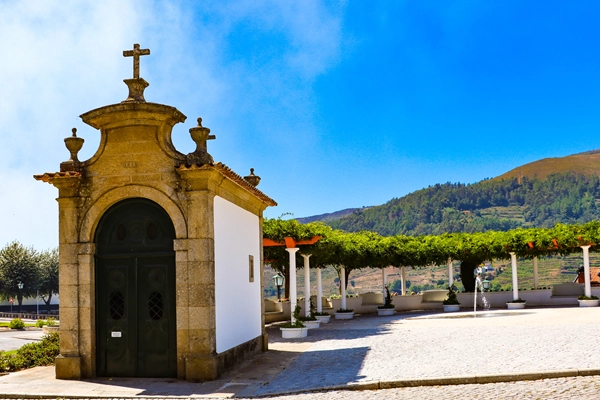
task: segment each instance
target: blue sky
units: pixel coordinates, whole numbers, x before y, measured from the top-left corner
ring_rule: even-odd
[[[435,183],[451,181],[471,183],[503,173],[519,165],[546,157],[556,157],[599,148],[600,107],[600,3],[596,1],[355,1],[262,1],[258,0],[187,2],[134,1],[74,2],[18,1],[4,0],[0,2],[0,174],[0,246],[15,239],[40,249],[57,245],[57,189],[33,180],[32,174],[59,170],[59,163],[69,158],[63,140],[74,126],[86,141],[79,158],[88,159],[97,149],[99,133],[77,117],[88,110],[122,101],[128,92],[122,80],[131,76],[131,59],[122,58],[122,52],[138,42],[152,54],[141,59],[141,74],[149,83],[146,100],[174,106],[188,116],[186,123],[175,127],[172,141],[184,154],[195,148],[187,132],[200,115],[218,139],[209,143],[209,153],[244,176],[252,166],[262,178],[260,188],[280,204],[265,211],[270,218],[289,213],[301,217],[353,207],[376,205]]]

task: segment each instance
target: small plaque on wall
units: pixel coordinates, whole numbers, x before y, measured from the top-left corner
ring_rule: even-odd
[[[119,338],[122,337],[122,332],[117,332],[113,331],[112,333],[111,331],[111,337],[115,338]]]

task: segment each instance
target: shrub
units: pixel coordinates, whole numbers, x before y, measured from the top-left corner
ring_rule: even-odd
[[[443,305],[460,305],[460,304],[457,297],[456,291],[456,287],[453,285],[448,287],[448,295],[447,299],[443,300]]]
[[[52,317],[48,317],[46,320],[46,324],[51,327],[57,325],[56,319]]]
[[[598,300],[598,297],[594,295],[590,296],[590,297],[583,295],[582,295],[578,297],[578,300]]]
[[[386,284],[385,289],[386,293],[385,300],[384,304],[382,306],[378,306],[378,309],[391,309],[395,308],[392,301],[392,296]]]
[[[12,320],[11,320],[9,324],[9,328],[12,329],[17,329],[19,330],[24,329],[25,325],[25,324],[20,318],[16,318]]]
[[[47,322],[41,319],[38,319],[35,324],[35,325],[37,328],[41,328],[46,325],[47,325]]]
[[[27,344],[18,349],[15,353],[8,354],[4,353],[0,353],[0,369],[4,371],[17,371],[23,369],[31,368],[36,366],[53,365],[56,357],[59,353],[59,333],[53,333],[45,335],[41,341]]]
[[[301,307],[297,304],[292,314],[293,317],[295,321],[294,323],[287,323],[280,326],[283,328],[304,328],[305,326],[301,320],[300,319],[300,313]]]

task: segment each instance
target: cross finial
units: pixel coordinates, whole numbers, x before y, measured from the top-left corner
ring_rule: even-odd
[[[133,78],[138,80],[139,76],[139,57],[145,55],[150,55],[150,49],[140,49],[140,44],[134,44],[132,50],[123,51],[123,57],[133,57],[134,62],[133,65]]]

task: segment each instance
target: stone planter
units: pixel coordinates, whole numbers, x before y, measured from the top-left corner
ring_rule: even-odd
[[[395,308],[378,308],[377,311],[379,316],[389,316],[394,315],[395,311]]]
[[[443,304],[444,312],[456,312],[460,311],[460,304],[447,304],[449,305]]]
[[[581,307],[598,307],[600,302],[600,300],[596,299],[591,299],[587,300],[578,300],[580,308]]]
[[[57,325],[55,326],[43,326],[42,329],[43,334],[49,334],[55,332],[59,332],[59,326]]]
[[[354,314],[354,312],[335,312],[335,319],[352,319]]]
[[[523,309],[525,308],[526,302],[520,302],[516,303],[512,302],[507,302],[507,307],[509,310],[514,309]]]
[[[313,321],[305,321],[303,320],[302,322],[305,326],[306,329],[310,329],[319,328],[320,326],[320,322],[319,320]]]
[[[324,315],[322,316],[315,316],[320,323],[329,323],[330,321],[331,316],[329,315]]]
[[[304,328],[280,328],[280,329],[282,333],[282,338],[302,338],[307,337],[308,330],[305,326]]]

